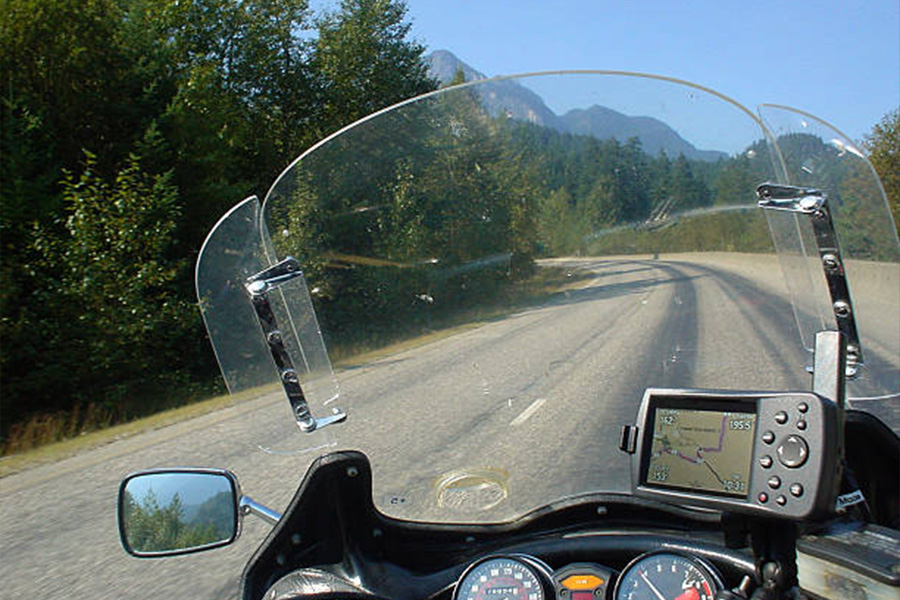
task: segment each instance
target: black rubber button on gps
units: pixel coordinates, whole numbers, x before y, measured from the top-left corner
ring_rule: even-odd
[[[802,497],[804,490],[803,486],[799,483],[793,483],[789,489],[791,494],[796,497]]]
[[[765,431],[762,435],[762,439],[764,443],[768,444],[772,444],[775,440],[775,434],[771,431]]]
[[[760,466],[767,469],[771,467],[774,463],[773,458],[769,455],[765,455],[759,458],[759,462]]]
[[[788,435],[778,447],[776,451],[780,462],[785,466],[789,468],[799,468],[805,463],[809,455],[808,445],[803,438],[797,435]]]
[[[779,411],[775,416],[775,421],[779,424],[783,425],[783,424],[787,423],[788,419],[789,419],[788,414],[784,411]]]

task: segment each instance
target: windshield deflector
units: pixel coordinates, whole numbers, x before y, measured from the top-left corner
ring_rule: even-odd
[[[884,192],[872,165],[852,140],[828,123],[797,109],[774,105],[762,105],[758,112],[774,136],[785,177],[784,182],[796,186],[821,190],[826,197],[832,214],[853,302],[853,309],[864,361],[858,375],[848,382],[849,406],[873,411],[896,430],[900,427],[900,264],[900,246]],[[830,302],[822,265],[808,217],[781,212],[770,214],[770,222],[790,288],[797,322],[805,346],[809,348],[816,332],[825,329],[835,330],[835,311]]]
[[[266,439],[248,441],[270,452],[291,453],[319,450],[336,444],[332,431],[325,430],[307,434],[300,434],[285,393],[280,376],[247,289],[248,280],[271,266],[263,244],[265,238],[260,229],[260,202],[252,196],[232,208],[216,225],[207,238],[199,256],[196,271],[196,286],[199,303],[207,330],[229,392],[249,396],[266,396],[283,406],[267,431]],[[338,389],[310,302],[305,281],[301,276],[276,288],[268,294],[275,321],[280,324],[280,334],[290,355],[313,414],[327,415],[338,396]]]

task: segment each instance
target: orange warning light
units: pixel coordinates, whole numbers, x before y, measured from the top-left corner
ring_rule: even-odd
[[[598,587],[602,586],[605,582],[603,579],[594,575],[586,574],[574,574],[560,582],[562,586],[571,591],[588,590],[593,590]]]

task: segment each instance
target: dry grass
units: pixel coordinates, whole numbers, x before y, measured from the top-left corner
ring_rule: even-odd
[[[83,407],[77,404],[73,411],[35,415],[26,422],[13,425],[10,429],[0,452],[4,455],[20,453],[31,449],[88,433],[96,430],[108,428],[115,420],[111,411],[93,403]]]
[[[274,390],[268,388],[244,392],[234,395],[223,395],[162,412],[126,423],[113,425],[89,432],[85,431],[68,439],[56,440],[3,456],[0,460],[0,478],[40,464],[54,462],[97,447],[148,431],[157,429],[219,410],[240,403],[256,399]],[[24,425],[22,429],[33,432],[35,442],[40,440],[39,433],[44,432],[48,437],[58,435],[54,429],[54,420],[39,415]],[[65,419],[59,419],[66,425]]]

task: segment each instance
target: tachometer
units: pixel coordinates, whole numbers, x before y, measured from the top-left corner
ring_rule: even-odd
[[[549,569],[539,561],[531,557],[519,556],[487,558],[473,564],[463,575],[454,592],[453,600],[545,600],[544,586]]]
[[[614,596],[615,600],[713,600],[717,590],[722,587],[721,579],[710,565],[699,559],[679,554],[664,552],[659,552],[640,556],[627,565],[617,582]]]

